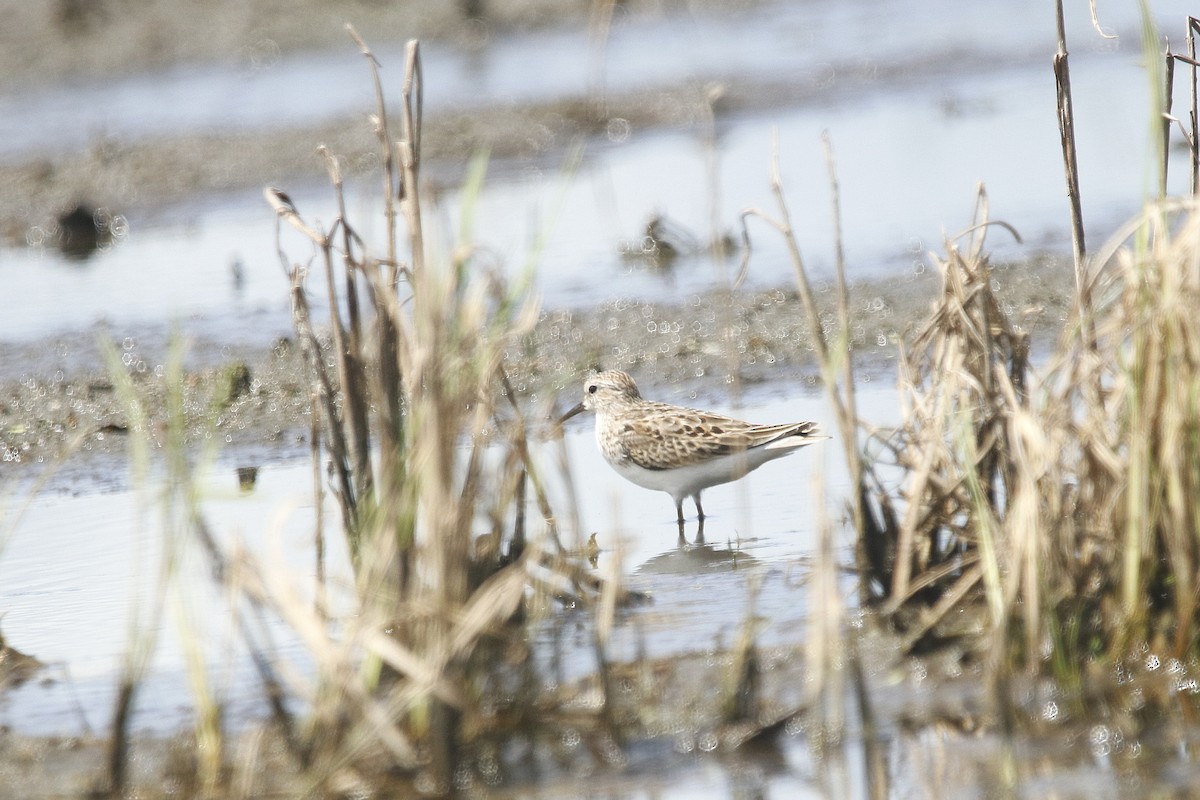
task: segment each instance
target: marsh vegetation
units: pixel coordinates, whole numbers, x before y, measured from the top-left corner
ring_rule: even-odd
[[[407,47],[403,90],[394,107],[382,88],[372,50],[351,28],[374,85],[382,248],[368,243],[346,205],[339,157],[321,149],[338,213],[326,223],[305,217],[281,188],[264,191],[277,216],[280,265],[288,278],[302,394],[311,412],[313,566],[306,584],[212,534],[196,484],[192,425],[216,426],[245,383],[237,372],[225,375],[206,402],[190,402],[179,369],[159,375],[165,422],[156,424],[117,349],[109,352],[114,392],[127,410],[130,459],[147,476],[153,449],[163,453],[163,549],[155,584],[160,615],[179,591],[179,563],[199,558],[231,608],[262,693],[265,722],[248,732],[226,724],[200,637],[179,614],[196,708],[193,730],[168,747],[163,794],[473,795],[533,785],[553,794],[579,775],[636,776],[665,751],[771,769],[783,739],[802,736],[813,781],[827,794],[890,797],[901,765],[921,775],[899,781],[941,787],[946,766],[930,763],[922,738],[992,737],[994,762],[982,772],[1018,794],[1041,766],[1017,753],[1018,743],[1087,735],[1120,774],[1149,774],[1170,759],[1187,782],[1200,686],[1200,505],[1200,209],[1195,198],[1156,197],[1102,248],[1087,249],[1075,204],[1075,283],[1056,346],[1034,358],[1028,314],[1006,297],[987,252],[990,238],[1017,234],[992,216],[981,186],[972,227],[945,240],[924,324],[878,346],[896,347],[900,420],[883,428],[859,413],[854,350],[863,346],[840,256],[834,285],[818,291],[806,268],[774,151],[773,208],[747,210],[735,239],[746,274],[762,237],[782,237],[795,272],[795,293],[775,304],[802,332],[834,417],[826,423],[850,479],[847,508],[814,507],[819,543],[802,583],[809,610],[804,635],[782,647],[759,643],[754,580],[737,637],[705,655],[623,657],[612,643],[624,614],[646,599],[629,586],[618,555],[596,568],[597,542],[572,502],[571,463],[553,423],[553,397],[536,404],[515,386],[511,355],[536,350],[540,310],[529,281],[538,255],[535,241],[526,271],[510,281],[472,241],[472,201],[486,177],[487,157],[472,161],[457,231],[440,230],[422,177],[424,81],[418,44]],[[159,620],[134,620],[98,793],[144,793],[155,781],[133,771],[131,713],[148,670]],[[969,681],[984,691],[904,705],[886,697],[895,673],[919,670],[945,688]],[[1078,197],[1064,41],[1057,64],[1067,184]],[[304,667],[277,658],[267,618],[304,643]],[[587,668],[556,669],[556,643],[582,639]],[[1196,85],[1193,50],[1149,69],[1158,87],[1180,64]],[[326,574],[328,552],[346,552],[351,579],[343,586]],[[840,218],[834,141],[824,140],[832,205]],[[1186,144],[1197,165],[1197,112],[1194,88]],[[899,756],[883,752],[891,735],[904,743]],[[1173,128],[1163,122],[1162,172]],[[849,553],[836,546],[848,529],[856,543]],[[1159,40],[1147,23],[1147,56]]]

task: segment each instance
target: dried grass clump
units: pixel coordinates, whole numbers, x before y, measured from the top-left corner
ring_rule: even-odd
[[[1086,325],[1076,325],[1047,383],[1052,387],[1047,418],[1061,431],[1062,444],[1045,455],[1062,477],[1062,503],[1051,518],[1050,579],[1060,598],[1051,611],[1060,628],[1056,644],[1068,653],[1120,655],[1136,644],[1146,643],[1156,652],[1179,658],[1196,654],[1198,639],[1196,595],[1200,570],[1200,329],[1196,326],[1200,298],[1200,203],[1193,198],[1151,204],[1096,257],[1090,293],[1096,300],[1093,335]]]
[[[905,632],[909,649],[973,631],[992,665],[1001,669],[1023,661],[1031,673],[1048,667],[1064,686],[1080,686],[1089,664],[1113,665],[1137,652],[1182,660],[1200,656],[1197,610],[1200,569],[1200,343],[1195,317],[1200,304],[1200,212],[1195,197],[1151,203],[1097,255],[1088,258],[1083,241],[1060,5],[1060,56],[1056,59],[1065,165],[1072,212],[1077,278],[1075,313],[1042,380],[1031,377],[1028,339],[991,287],[983,237],[989,221],[982,201],[965,250],[948,240],[945,259],[937,259],[943,287],[927,322],[900,361],[904,423],[881,439],[892,458],[863,468],[860,491],[871,495],[855,517],[865,546],[859,557],[871,601],[879,604]],[[1172,70],[1176,60],[1191,66],[1193,127],[1186,139],[1194,167],[1197,162],[1194,41],[1197,21],[1189,18],[1189,57],[1166,52],[1166,95],[1155,100],[1163,108],[1160,191],[1165,193]],[[1157,34],[1145,19],[1146,53],[1155,54]],[[949,610],[981,609],[985,612],[948,615]]]
[[[975,225],[964,234],[946,241],[946,257],[933,259],[943,281],[929,317],[902,355],[899,379],[904,424],[883,441],[904,476],[895,499],[880,472],[873,468],[868,472],[885,530],[883,537],[890,558],[873,558],[871,575],[876,599],[886,598],[889,610],[898,611],[912,599],[930,607],[930,613],[916,624],[913,641],[983,579],[994,620],[1003,618],[1007,591],[1001,584],[1001,552],[1005,563],[1020,563],[1027,540],[1013,541],[1005,524],[1010,515],[1027,513],[1020,496],[1023,478],[1019,462],[1026,448],[1020,414],[1027,411],[1028,337],[1007,314],[993,291],[985,245],[988,223],[986,197],[980,190]]]
[[[1151,205],[1099,255],[1087,289],[1096,302],[1072,322],[1043,380],[1032,381],[1027,339],[991,288],[982,234],[985,210],[965,251],[948,241],[940,297],[903,359],[901,394],[905,409],[903,425],[883,439],[892,457],[866,470],[890,559],[863,564],[883,609],[899,622],[911,648],[968,632],[977,633],[995,667],[1023,660],[1035,672],[1048,655],[1055,675],[1076,684],[1087,661],[1118,661],[1139,646],[1178,660],[1198,655],[1197,588],[1200,578],[1200,334],[1195,321],[1200,302],[1200,207],[1192,200]],[[984,598],[985,615],[946,615],[952,609],[970,608],[975,596]],[[888,477],[901,469],[897,492]]]
[[[286,194],[269,188],[265,196],[280,218],[311,239],[324,280],[314,293],[308,266],[279,255],[291,279],[295,329],[310,371],[315,418],[314,482],[319,496],[323,482],[318,461],[327,460],[356,576],[359,611],[336,630],[319,614],[311,614],[286,586],[247,567],[243,582],[305,637],[318,662],[319,680],[301,691],[313,711],[293,739],[303,764],[328,785],[372,786],[376,777],[398,769],[422,792],[447,793],[461,780],[473,780],[465,745],[522,727],[532,737],[530,719],[553,717],[553,703],[539,707],[527,632],[512,621],[545,605],[533,599],[595,592],[598,583],[565,557],[554,532],[554,517],[529,451],[525,422],[501,367],[505,351],[534,328],[538,304],[523,286],[512,287],[478,264],[475,251],[464,243],[439,256],[425,233],[420,177],[422,80],[418,45],[409,45],[398,134],[394,139],[373,55],[352,30],[372,70],[379,104],[374,118],[384,172],[385,253],[373,253],[346,216],[338,158],[323,150],[340,212],[326,229],[304,220]],[[322,294],[330,314],[328,339],[316,336],[310,294]],[[467,178],[465,219],[484,179],[484,161],[479,158]],[[527,498],[541,511],[541,536],[526,538]],[[604,728],[605,704],[595,707],[596,730]],[[541,552],[543,542],[558,552],[552,557]]]
[[[1143,710],[1183,709],[1187,719],[1196,711],[1194,668],[1200,657],[1200,348],[1200,204],[1194,195],[1200,161],[1194,37],[1200,22],[1188,19],[1188,56],[1166,52],[1166,98],[1155,95],[1161,113],[1160,194],[1165,194],[1169,147],[1171,76],[1176,62],[1191,66],[1191,132],[1184,132],[1192,163],[1192,198],[1151,203],[1098,255],[1089,258],[1084,241],[1062,9],[1058,2],[1059,52],[1054,61],[1076,272],[1073,315],[1043,377],[1036,376],[1020,317],[997,296],[984,246],[990,223],[982,188],[973,226],[946,242],[946,256],[934,259],[942,280],[928,319],[900,352],[901,423],[859,438],[866,425],[856,414],[835,169],[827,138],[837,260],[837,325],[823,329],[780,183],[777,152],[771,174],[778,212],[743,211],[744,275],[751,252],[746,220],[762,218],[785,239],[826,389],[845,446],[861,602],[902,635],[897,659],[953,641],[951,654],[986,663],[995,718],[1011,733],[1032,693],[1011,691],[1021,665],[1027,678],[1053,677],[1054,691],[1088,720],[1119,714],[1128,723]],[[843,725],[836,695],[821,694],[849,667],[864,733],[874,729],[858,648],[863,638],[835,602],[817,600],[813,617],[820,620],[808,659],[823,725]],[[1148,62],[1157,60],[1157,35],[1147,15],[1143,20]],[[1169,664],[1161,681],[1134,686],[1132,674],[1155,670]],[[849,657],[842,667],[824,656],[835,649]],[[867,735],[868,786],[876,774]],[[1093,706],[1120,693],[1125,702]]]

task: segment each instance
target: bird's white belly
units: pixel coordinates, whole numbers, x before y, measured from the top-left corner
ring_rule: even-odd
[[[662,470],[648,470],[629,461],[611,461],[611,466],[624,478],[644,488],[666,492],[675,497],[690,496],[706,488],[738,479],[768,460],[784,455],[790,451],[786,450],[767,452],[753,450],[748,452],[722,456],[703,462]]]

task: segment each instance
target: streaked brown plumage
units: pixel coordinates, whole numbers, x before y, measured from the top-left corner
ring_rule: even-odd
[[[584,381],[584,400],[564,415],[564,420],[588,409],[596,412],[596,437],[599,448],[610,465],[625,478],[638,485],[670,494],[675,502],[679,522],[683,522],[682,498],[692,496],[699,519],[705,518],[699,496],[703,489],[738,479],[768,461],[787,455],[799,448],[828,437],[818,435],[816,422],[763,425],[753,424],[722,415],[644,399],[632,378],[622,371],[591,372]]]

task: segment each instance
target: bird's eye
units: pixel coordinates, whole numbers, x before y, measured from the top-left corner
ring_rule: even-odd
[[[589,394],[594,394],[598,391],[598,387],[596,384],[592,384],[588,386],[587,390]]]

